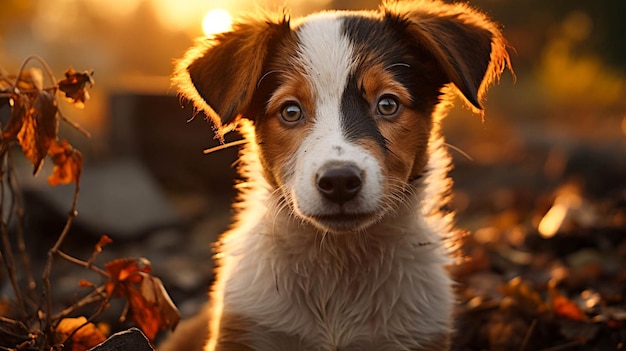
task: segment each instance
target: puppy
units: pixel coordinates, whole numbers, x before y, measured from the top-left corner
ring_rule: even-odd
[[[221,236],[215,252],[218,268],[208,307],[163,345],[164,350],[211,350],[447,350],[450,344],[454,298],[446,265],[451,262],[449,240],[455,236],[452,214],[443,210],[452,184],[447,175],[451,163],[440,130],[440,122],[456,93],[480,114],[482,94],[509,64],[506,45],[497,25],[480,12],[464,4],[449,4],[439,1],[387,1],[376,11],[318,13],[295,21],[285,14],[248,19],[235,24],[233,30],[198,42],[177,65],[173,79],[179,90],[213,121],[218,137],[236,128],[248,141],[239,154],[238,168],[243,181],[236,186],[240,191],[233,228]]]

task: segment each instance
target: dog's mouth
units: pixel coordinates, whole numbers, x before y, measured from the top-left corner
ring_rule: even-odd
[[[324,214],[320,214],[309,216],[313,223],[322,229],[330,232],[343,233],[356,232],[365,228],[375,222],[378,217],[375,213],[342,213]]]

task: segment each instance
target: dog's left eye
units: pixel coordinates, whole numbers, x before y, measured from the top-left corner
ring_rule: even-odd
[[[376,110],[377,114],[384,116],[390,116],[395,114],[399,109],[400,104],[395,97],[387,95],[383,95],[378,101]]]
[[[298,104],[293,102],[289,102],[283,106],[280,112],[280,116],[285,122],[292,123],[296,122],[302,119],[303,115],[302,109]]]

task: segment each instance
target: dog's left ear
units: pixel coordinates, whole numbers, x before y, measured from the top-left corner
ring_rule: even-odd
[[[172,81],[184,97],[192,101],[195,107],[205,112],[214,124],[217,137],[223,140],[223,135],[234,127],[238,118],[244,113],[251,103],[266,60],[274,41],[290,32],[289,17],[284,13],[274,20],[268,15],[249,19],[235,24],[233,30],[225,33],[219,34],[213,38],[205,38],[197,42],[195,46],[188,50],[184,57],[177,62]]]
[[[510,67],[510,63],[505,41],[497,25],[480,12],[464,4],[447,4],[440,1],[388,1],[382,4],[382,10],[388,18],[398,21],[404,25],[404,31],[421,46],[432,54],[437,59],[449,81],[454,84],[470,104],[477,110],[482,110],[481,101],[483,94],[492,81],[498,78],[505,68]]]

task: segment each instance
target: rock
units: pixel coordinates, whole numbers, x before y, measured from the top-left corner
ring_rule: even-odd
[[[113,160],[95,164],[85,163],[81,178],[78,205],[78,215],[75,220],[75,227],[97,236],[106,234],[115,239],[129,239],[146,234],[158,229],[180,225],[180,219],[172,205],[168,202],[159,186],[151,175],[138,161],[129,158]],[[58,216],[59,221],[64,222],[72,203],[74,187],[70,185],[51,187],[45,181],[45,177],[40,176],[24,185],[28,206],[34,206],[40,210],[35,213],[44,216]]]
[[[90,351],[124,351],[128,350],[139,351],[154,351],[154,349],[144,334],[138,328],[130,328],[130,329],[114,334],[101,344],[89,350]]]

